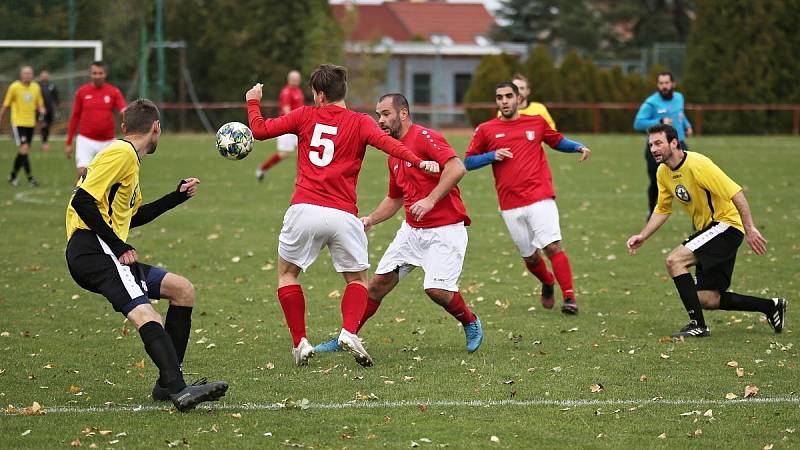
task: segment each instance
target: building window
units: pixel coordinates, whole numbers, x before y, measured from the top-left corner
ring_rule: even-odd
[[[457,105],[463,103],[464,96],[472,80],[472,74],[466,73],[458,73],[454,75],[454,101]]]
[[[415,73],[413,76],[413,102],[416,103],[431,104],[431,73]]]

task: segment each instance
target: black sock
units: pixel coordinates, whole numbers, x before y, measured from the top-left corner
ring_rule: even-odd
[[[775,306],[775,302],[770,299],[761,298],[739,294],[731,292],[722,292],[720,296],[719,308],[724,310],[749,311],[761,312],[765,314],[769,314]]]
[[[695,321],[699,326],[704,327],[706,326],[701,305],[699,300],[695,283],[693,278],[689,272],[672,278],[686,310],[691,320]]]
[[[15,159],[13,164],[13,168],[11,174],[12,178],[15,178],[18,172],[22,166],[21,161],[22,163],[22,155],[18,153]]]
[[[146,323],[139,328],[139,333],[145,347],[146,351],[154,363],[159,368],[160,376],[158,382],[160,386],[165,387],[172,394],[176,393],[184,389],[186,385],[179,367],[178,359],[171,341],[161,324],[155,321],[151,321]]]
[[[29,178],[31,177],[31,170],[29,160],[29,158],[27,154],[23,155],[19,155],[21,159],[20,166],[24,169],[26,173]]]
[[[167,313],[164,327],[167,333],[170,337],[172,341],[180,364],[183,363],[188,341],[190,336],[192,307],[179,306],[175,305],[170,305]]]

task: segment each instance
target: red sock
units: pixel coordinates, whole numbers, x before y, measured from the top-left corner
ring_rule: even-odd
[[[283,310],[286,321],[292,336],[293,343],[293,347],[297,347],[302,338],[306,337],[305,316],[305,303],[303,291],[300,285],[289,285],[279,288],[277,292],[279,301]]]
[[[360,322],[357,333],[361,331],[360,330],[368,319],[374,315],[377,311],[381,304],[381,302],[373,299],[372,298],[368,298],[365,311],[363,316]]]
[[[466,304],[460,292],[455,292],[452,299],[444,308],[449,313],[463,324],[468,324],[473,322],[476,320],[476,316],[472,312]]]
[[[262,163],[259,170],[266,171],[270,168],[276,164],[281,161],[281,159],[278,153],[276,153],[270,158]]]
[[[566,299],[568,298],[575,299],[575,294],[573,288],[573,280],[571,267],[567,255],[562,251],[550,257],[551,262],[555,276],[562,291],[563,298]]]
[[[353,334],[358,332],[360,322],[364,316],[368,300],[368,292],[365,286],[358,283],[351,283],[346,286],[341,302],[342,322],[342,328]]]
[[[553,273],[548,270],[543,258],[539,257],[537,264],[532,264],[525,260],[524,261],[526,266],[530,273],[534,274],[538,278],[541,283],[548,285],[552,285],[555,281]]]

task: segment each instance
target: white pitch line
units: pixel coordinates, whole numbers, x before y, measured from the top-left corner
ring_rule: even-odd
[[[800,404],[800,396],[788,396],[786,397],[759,397],[744,399],[725,400],[715,399],[610,399],[602,400],[580,399],[561,400],[549,399],[523,400],[474,400],[470,401],[452,400],[365,401],[340,403],[308,403],[308,409],[328,410],[337,409],[391,409],[424,406],[431,407],[523,407],[530,406],[585,407],[637,405],[641,406],[648,405],[691,406],[714,405],[719,406],[745,404]],[[46,413],[72,413],[77,414],[111,412],[149,412],[169,409],[171,405],[167,403],[160,404],[115,406],[82,407],[68,406],[44,407]],[[275,403],[263,404],[243,403],[245,404],[205,403],[208,409],[227,410],[271,411],[283,409],[283,405]]]

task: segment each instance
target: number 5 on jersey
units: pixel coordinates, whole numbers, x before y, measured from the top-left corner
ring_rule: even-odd
[[[330,164],[333,158],[334,152],[334,142],[330,139],[322,136],[323,134],[332,135],[336,135],[338,131],[337,127],[325,125],[317,123],[314,128],[310,144],[311,147],[322,147],[322,152],[313,150],[309,151],[309,159],[315,166],[324,167]]]

